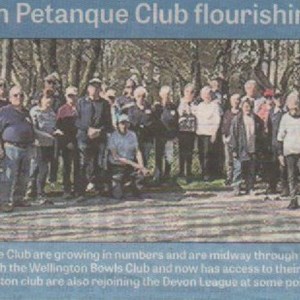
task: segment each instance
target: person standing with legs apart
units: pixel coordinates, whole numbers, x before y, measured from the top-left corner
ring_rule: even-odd
[[[102,192],[102,189],[105,182],[103,160],[105,155],[107,138],[107,132],[111,131],[112,126],[111,111],[109,103],[104,99],[100,97],[101,87],[101,82],[99,78],[94,78],[89,81],[87,89],[87,95],[79,99],[77,105],[77,109],[78,115],[75,123],[78,130],[77,135],[77,140],[79,152],[80,175],[80,192],[79,201],[85,201],[85,192],[94,191]]]
[[[230,130],[232,123],[232,121],[236,115],[240,112],[240,106],[241,98],[239,94],[233,94],[230,98],[230,104],[231,108],[226,111],[223,117],[221,130],[224,147],[225,158],[225,162],[226,178],[225,185],[230,185],[232,184],[233,174],[233,161],[232,150],[230,146]]]
[[[217,133],[220,125],[221,119],[221,112],[218,104],[212,101],[212,89],[208,86],[206,86],[201,89],[200,95],[202,100],[199,105],[193,105],[193,112],[197,119],[197,127],[196,132],[198,143],[198,147],[199,159],[201,167],[202,173],[201,175],[204,181],[208,181],[211,179],[211,175],[215,171],[211,169],[213,157],[212,156],[212,149],[217,137]]]
[[[264,125],[260,118],[253,113],[253,102],[249,99],[243,101],[241,106],[242,112],[233,118],[230,134],[230,147],[231,147],[234,160],[233,179],[234,195],[238,196],[240,193],[242,179],[245,179],[246,187],[246,194],[254,195],[255,173],[255,167],[256,157],[259,153],[260,148],[261,148]]]
[[[268,118],[268,134],[270,142],[271,150],[271,161],[266,170],[267,175],[267,179],[268,185],[267,192],[272,193],[277,193],[277,184],[280,180],[281,196],[284,197],[289,195],[287,179],[287,170],[286,166],[281,165],[278,159],[279,154],[278,151],[279,147],[279,143],[277,139],[279,128],[280,123],[282,118],[285,113],[283,109],[283,100],[281,95],[277,93],[272,97],[273,99],[274,107],[270,110]]]
[[[79,162],[77,142],[76,138],[77,130],[75,124],[77,116],[76,103],[77,105],[78,88],[71,86],[66,89],[65,95],[66,99],[66,104],[60,107],[57,114],[57,120],[56,124],[57,128],[61,130],[63,134],[62,136],[58,137],[58,142],[59,148],[61,152],[63,161],[63,185],[64,193],[63,198],[68,199],[72,198],[72,181],[73,183],[74,191],[73,191],[75,195],[78,195],[78,189],[80,184],[79,179]],[[71,178],[72,168],[73,170],[73,179],[71,182]]]
[[[42,204],[53,204],[46,196],[45,191],[46,182],[49,170],[49,165],[51,164],[55,150],[55,137],[64,134],[56,128],[56,114],[52,108],[53,94],[53,90],[49,89],[46,89],[38,105],[34,107],[30,110],[30,114],[33,121],[35,131],[36,141],[36,151],[37,171],[31,179],[30,188],[37,191],[38,201]]]
[[[144,87],[140,86],[135,89],[134,94],[135,104],[132,108],[128,110],[128,115],[130,123],[130,130],[134,131],[138,138],[139,147],[143,157],[143,161],[145,166],[147,167],[150,154],[151,150],[153,146],[153,128],[154,118],[151,106],[146,100],[147,96],[147,91]]]
[[[6,177],[4,188],[4,195],[6,203],[2,208],[6,212],[12,211],[15,206],[28,206],[29,204],[24,199],[27,185],[27,181],[29,177],[29,171],[30,159],[32,152],[32,147],[34,140],[34,131],[31,118],[27,110],[23,107],[24,95],[22,88],[15,85],[10,91],[9,94],[10,105],[3,107],[0,111],[0,160],[5,157]]]
[[[192,111],[192,102],[194,99],[194,93],[195,89],[193,84],[190,83],[185,86],[184,91],[184,95],[180,102],[178,109],[179,119],[179,131],[178,135],[179,143],[179,177],[185,177],[188,184],[191,180],[192,176],[192,162],[195,139],[196,123],[196,118]]]
[[[159,96],[161,100],[160,103],[156,103],[153,110],[154,114],[155,145],[155,168],[154,181],[158,184],[160,184],[163,177],[166,179],[170,177],[171,171],[171,165],[173,161],[174,151],[174,141],[178,134],[178,114],[176,106],[173,102],[171,88],[168,86],[163,86],[160,90]],[[163,171],[163,161],[165,162],[165,167]]]
[[[299,208],[297,196],[297,187],[298,167],[300,160],[300,100],[298,92],[294,91],[288,95],[286,102],[288,113],[284,114],[281,120],[277,137],[278,141],[278,151],[280,164],[283,166],[287,166],[288,177],[289,195],[291,199],[288,209],[295,209]]]

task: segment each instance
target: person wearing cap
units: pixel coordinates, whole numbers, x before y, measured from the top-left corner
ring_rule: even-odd
[[[141,191],[143,178],[148,172],[144,165],[141,151],[139,149],[138,140],[136,135],[133,131],[129,130],[130,123],[127,115],[124,114],[119,116],[118,121],[118,129],[110,136],[108,144],[109,153],[109,161],[111,177],[111,189],[112,197],[116,199],[121,199],[124,195],[124,185],[130,180],[132,192],[137,197]]]
[[[99,78],[94,78],[89,81],[87,88],[87,95],[79,99],[77,103],[77,113],[78,113],[75,124],[77,128],[77,140],[79,152],[79,158],[80,170],[79,175],[81,184],[80,185],[80,200],[84,200],[86,190],[95,190],[102,191],[102,188],[106,181],[104,169],[105,150],[107,141],[107,133],[112,130],[111,112],[109,103],[104,99],[100,97],[101,87],[101,82]]]
[[[66,104],[60,107],[57,113],[57,118],[56,127],[62,131],[63,135],[58,137],[58,144],[62,155],[63,165],[63,185],[64,193],[63,198],[68,199],[72,197],[72,184],[71,179],[72,167],[73,169],[73,180],[74,194],[78,194],[77,190],[80,184],[79,180],[79,163],[78,154],[77,141],[76,137],[77,131],[75,124],[77,116],[76,103],[77,105],[78,90],[75,86],[70,86],[65,90]]]
[[[278,143],[278,158],[282,167],[287,166],[288,180],[290,203],[288,206],[289,209],[295,209],[299,208],[297,196],[297,188],[298,166],[300,162],[300,138],[299,140],[300,132],[300,100],[299,93],[293,90],[288,96],[286,101],[286,105],[288,109],[288,112],[282,116],[280,123],[277,137]]]
[[[44,90],[51,89],[53,90],[52,101],[52,108],[55,113],[57,113],[59,108],[64,104],[65,104],[65,98],[61,89],[60,82],[60,77],[58,73],[54,72],[45,77],[44,82]],[[54,150],[55,150],[53,158],[50,164],[49,182],[53,186],[57,180],[57,176],[59,165],[59,159],[60,153],[58,147],[58,142],[57,137],[55,137],[54,142]]]
[[[160,101],[155,104],[153,109],[154,119],[155,147],[155,168],[154,181],[158,184],[160,184],[163,178],[168,179],[171,173],[171,165],[173,161],[174,155],[174,142],[177,137],[178,133],[178,114],[176,105],[173,103],[172,92],[171,88],[168,86],[162,86],[159,93]],[[163,167],[163,161],[164,163],[164,170]]]
[[[61,91],[60,90],[60,78],[58,74],[58,73],[55,72],[50,74],[44,78],[44,89],[51,89],[55,92],[53,94],[52,109],[54,110],[55,114],[61,106],[65,103],[65,100]]]
[[[29,174],[30,159],[32,152],[32,147],[34,140],[34,131],[32,121],[28,112],[23,106],[24,100],[24,94],[22,88],[18,86],[15,86],[10,89],[9,96],[10,104],[4,107],[0,111],[0,159],[5,158],[6,173],[5,184],[2,185],[1,192],[4,193],[4,199],[6,202],[2,208],[5,211],[12,211],[15,206],[28,206],[28,203],[24,200]]]
[[[9,103],[8,99],[7,98],[6,81],[4,79],[0,78],[0,110],[3,107],[8,105]]]
[[[139,145],[143,158],[144,165],[147,166],[150,155],[150,152],[153,146],[153,128],[154,118],[152,110],[150,103],[148,103],[146,99],[148,94],[146,89],[142,86],[140,86],[135,89],[134,94],[135,105],[128,111],[128,115],[130,124],[130,130],[134,131],[138,137],[138,141]]]
[[[40,100],[38,105],[34,107],[30,110],[30,114],[33,121],[36,139],[36,159],[37,167],[31,171],[31,181],[29,187],[28,194],[27,192],[28,197],[34,197],[37,192],[37,197],[40,204],[46,204],[52,202],[46,198],[45,189],[46,182],[49,171],[49,166],[52,162],[55,154],[55,137],[63,134],[60,130],[56,128],[56,114],[52,108],[53,94],[53,89],[45,89],[43,92],[43,96]]]
[[[136,82],[132,79],[131,78],[126,80],[125,85],[122,96],[117,98],[116,101],[116,110],[117,116],[119,116],[123,114],[129,114],[130,110],[135,106],[134,94],[134,90],[135,90],[137,86]]]

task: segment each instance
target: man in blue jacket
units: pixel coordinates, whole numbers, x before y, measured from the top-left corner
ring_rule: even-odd
[[[87,95],[79,99],[77,105],[77,111],[78,115],[75,123],[78,130],[77,134],[77,138],[79,153],[79,173],[81,185],[80,188],[80,200],[84,200],[85,189],[86,190],[90,191],[95,189],[99,191],[103,186],[105,180],[103,170],[105,155],[105,151],[107,139],[107,133],[112,130],[111,110],[108,102],[100,97],[101,89],[101,82],[98,78],[94,78],[88,82]]]

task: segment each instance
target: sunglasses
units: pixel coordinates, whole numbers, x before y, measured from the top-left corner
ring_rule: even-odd
[[[113,100],[115,100],[115,97],[113,96],[108,96],[108,99]]]
[[[50,84],[54,85],[56,82],[51,80],[47,80],[47,83]]]
[[[18,97],[24,97],[24,94],[22,93],[16,93],[18,94],[13,94],[13,97],[17,98]]]
[[[74,94],[69,94],[66,96],[72,98],[75,97],[77,96]]]

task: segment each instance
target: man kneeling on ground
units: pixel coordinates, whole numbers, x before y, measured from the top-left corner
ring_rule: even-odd
[[[110,137],[108,146],[110,153],[109,158],[110,168],[112,179],[112,196],[117,199],[123,198],[124,194],[124,185],[129,181],[131,184],[132,191],[135,196],[139,195],[144,177],[149,171],[144,166],[142,156],[138,146],[137,135],[132,131],[128,130],[130,123],[127,115],[120,115],[118,122],[118,128]]]

